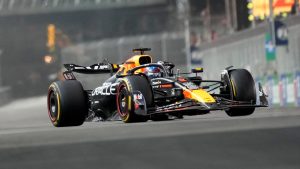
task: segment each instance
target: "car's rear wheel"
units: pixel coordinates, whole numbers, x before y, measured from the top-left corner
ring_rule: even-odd
[[[140,91],[143,96],[145,100],[146,104],[147,107],[151,107],[153,104],[153,98],[152,89],[148,80],[143,76],[136,75],[132,76],[127,76],[120,80],[120,83],[117,90],[116,103],[117,101],[117,110],[123,122],[127,123],[134,122],[143,122],[148,120],[148,116],[146,115],[140,115],[136,114],[133,96],[133,91]]]
[[[87,98],[82,86],[79,81],[73,80],[66,81],[61,81],[53,82],[50,86],[48,92],[47,100],[48,114],[51,121],[53,125],[57,127],[70,126],[75,126],[82,125],[88,113]]]
[[[236,69],[229,71],[229,78],[227,81],[227,87],[228,85],[231,89],[226,91],[230,94],[230,98],[235,101],[238,101],[247,102],[250,104],[255,104],[256,102],[256,94],[255,83],[252,76],[248,70],[244,69]],[[253,113],[255,109],[256,108],[253,107],[249,108],[231,108],[225,112],[230,116],[242,116],[249,115]]]

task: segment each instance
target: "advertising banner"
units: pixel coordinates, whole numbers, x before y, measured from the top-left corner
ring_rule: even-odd
[[[271,36],[270,33],[266,33],[265,36],[265,48],[266,60],[268,61],[272,61],[276,59],[276,50],[275,46],[272,42]]]
[[[288,79],[286,74],[282,74],[280,77],[279,88],[280,106],[285,107],[283,106],[287,106],[287,91],[288,83]]]
[[[287,90],[286,88],[287,96],[287,102],[288,106],[294,106],[295,102],[295,98],[294,85],[294,74],[292,73],[288,73],[287,75],[286,73],[287,83]]]

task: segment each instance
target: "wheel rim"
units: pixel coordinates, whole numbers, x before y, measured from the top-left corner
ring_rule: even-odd
[[[52,89],[49,93],[48,98],[48,114],[52,122],[55,122],[57,119],[58,114],[57,99],[55,92]]]
[[[125,85],[121,84],[119,88],[118,96],[117,98],[117,102],[118,112],[121,117],[125,117],[129,115],[128,108],[128,94],[127,89]]]

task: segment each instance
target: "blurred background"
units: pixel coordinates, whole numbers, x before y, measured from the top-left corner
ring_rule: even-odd
[[[141,0],[0,0],[0,105],[3,105],[16,98],[45,95],[48,87],[51,82],[60,78],[63,63],[74,63],[87,66],[107,59],[113,63],[121,63],[132,54],[131,49],[139,47],[148,47],[152,48],[151,54],[155,61],[162,60],[174,62],[179,70],[186,72],[193,67],[204,67],[204,78],[219,79],[221,70],[232,65],[238,68],[245,68],[251,71],[257,82],[261,82],[269,96],[269,100],[272,106],[300,106],[300,25],[299,0]],[[98,86],[105,77],[94,76],[81,77],[87,87]]]

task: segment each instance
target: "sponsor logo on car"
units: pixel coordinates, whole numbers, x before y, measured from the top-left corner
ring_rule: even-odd
[[[117,89],[116,91],[118,84],[119,86],[119,83],[115,83],[111,84],[108,83],[104,84],[104,85],[97,88],[93,90],[92,95],[92,96],[103,95],[114,95],[118,94],[116,93]]]

